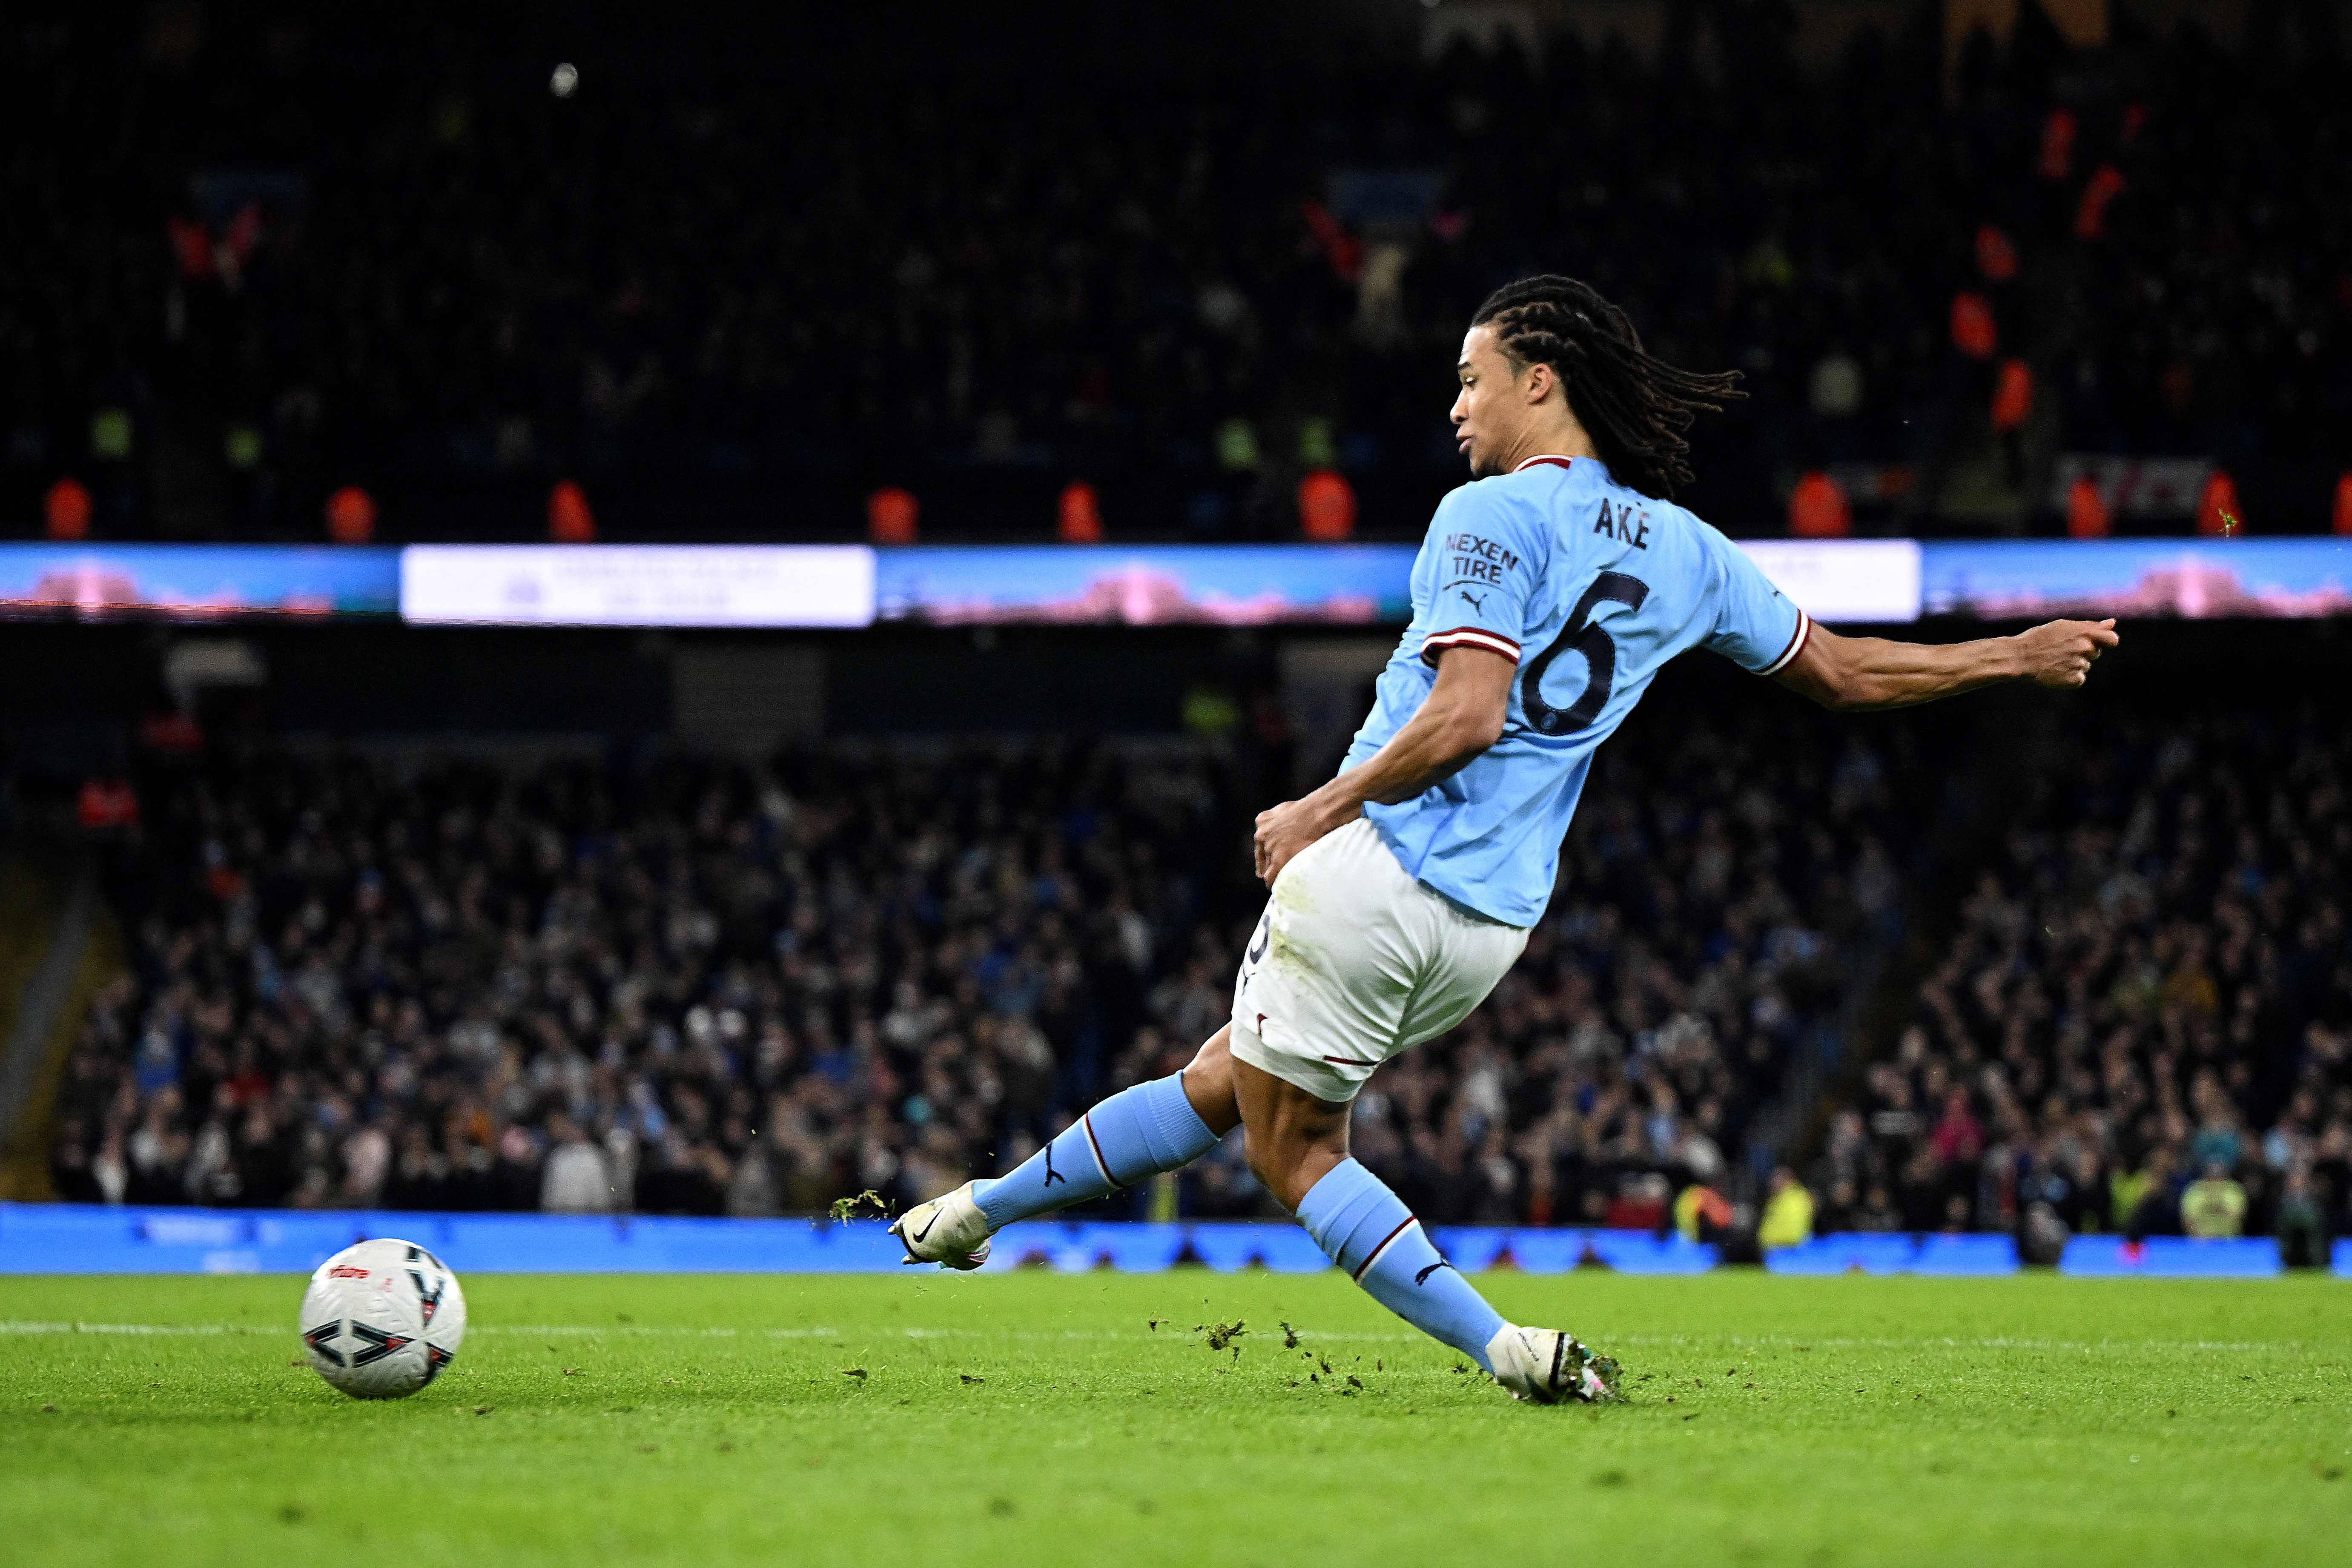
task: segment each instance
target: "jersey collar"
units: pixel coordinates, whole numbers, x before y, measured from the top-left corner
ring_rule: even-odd
[[[1566,468],[1572,465],[1573,458],[1563,455],[1544,454],[1530,457],[1516,466],[1512,472],[1516,473],[1536,465],[1555,465]]]

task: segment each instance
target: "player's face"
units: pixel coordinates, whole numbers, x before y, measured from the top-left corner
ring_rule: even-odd
[[[1467,460],[1474,479],[1507,471],[1507,455],[1517,441],[1527,409],[1514,366],[1501,350],[1490,325],[1478,325],[1465,334],[1457,368],[1459,392],[1450,415],[1456,430],[1457,448]]]

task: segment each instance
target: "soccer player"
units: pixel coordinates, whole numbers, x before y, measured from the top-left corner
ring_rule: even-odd
[[[1272,893],[1240,966],[1232,1016],[1181,1072],[1126,1089],[1097,1105],[1007,1176],[973,1182],[911,1209],[893,1225],[912,1261],[976,1268],[1000,1227],[1185,1166],[1241,1124],[1252,1171],[1355,1282],[1407,1321],[1473,1359],[1517,1398],[1539,1402],[1613,1397],[1612,1365],[1562,1331],[1508,1324],[1439,1253],[1399,1197],[1349,1153],[1349,1103],[1382,1061],[1460,1023],[1515,963],[1552,894],[1559,847],[1596,750],[1619,726],[1668,659],[1700,646],[1840,711],[1903,707],[2011,679],[2073,689],[2117,637],[2113,622],[2053,622],[2013,636],[1938,647],[1834,635],[1817,626],[1719,532],[1666,498],[1690,478],[1685,433],[1697,411],[1717,409],[1736,378],[1684,372],[1647,354],[1623,312],[1573,279],[1539,275],[1504,286],[1477,310],[1462,345],[1452,420],[1474,479],[1441,501],[1412,574],[1412,619],[1378,682],[1373,708],[1333,780],[1256,818],[1255,866]]]

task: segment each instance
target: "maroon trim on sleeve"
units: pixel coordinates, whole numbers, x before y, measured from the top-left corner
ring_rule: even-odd
[[[1482,627],[1461,626],[1429,635],[1424,638],[1419,653],[1425,663],[1435,664],[1434,655],[1447,647],[1475,647],[1507,657],[1516,665],[1521,658],[1520,645],[1517,641]]]
[[[1812,625],[1811,618],[1801,608],[1799,623],[1786,648],[1771,664],[1755,673],[1768,677],[1777,674],[1795,658],[1808,640]]]

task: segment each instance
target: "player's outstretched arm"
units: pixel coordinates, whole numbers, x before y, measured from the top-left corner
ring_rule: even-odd
[[[1393,803],[1410,799],[1462,768],[1499,739],[1507,719],[1509,684],[1517,666],[1502,655],[1476,647],[1457,646],[1439,653],[1437,679],[1413,716],[1371,757],[1299,800],[1286,802],[1257,816],[1254,845],[1256,872],[1270,886],[1291,858],[1327,834],[1356,818],[1366,802]]]
[[[2092,663],[2120,640],[2112,619],[2096,622],[2055,620],[2012,636],[1948,645],[1927,645],[1877,638],[1840,637],[1814,625],[1798,656],[1773,679],[1827,708],[1848,712],[1913,705],[2007,680],[2027,680],[2054,689],[2084,685]]]

